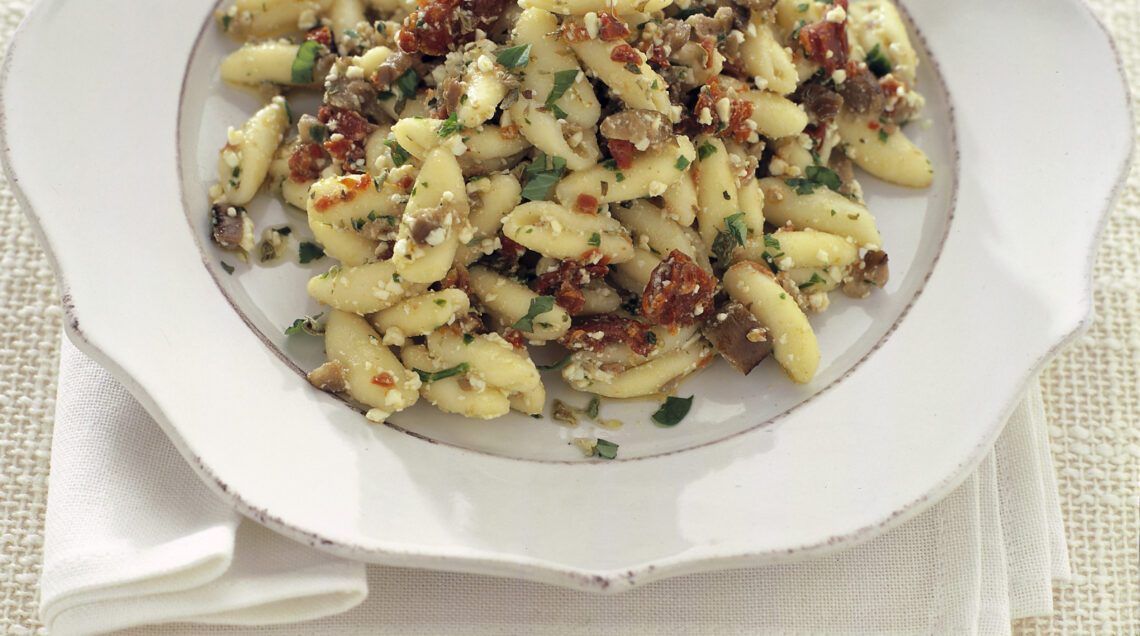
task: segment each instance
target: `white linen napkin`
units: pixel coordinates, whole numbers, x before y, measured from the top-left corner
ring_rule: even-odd
[[[186,622],[236,626],[210,629],[210,633],[309,634],[441,633],[461,629],[466,633],[663,633],[678,632],[1008,633],[1011,619],[1052,613],[1052,583],[1069,579],[1069,564],[1039,390],[1035,382],[991,452],[973,475],[945,499],[908,522],[867,543],[836,554],[784,565],[691,575],[657,582],[614,596],[602,596],[513,579],[375,566],[368,568],[291,542],[239,516],[203,485],[146,413],[108,373],[64,340],[45,533],[41,605],[44,622],[58,635],[100,632],[140,625],[180,623],[146,633],[187,633]],[[275,629],[243,626],[278,625]]]
[[[41,593],[42,617],[56,635],[94,633],[135,625],[183,621],[231,624],[260,624],[297,622],[347,610],[365,599],[367,591],[363,564],[335,558],[284,538],[242,517],[203,484],[154,422],[118,382],[64,338],[45,527],[45,549]]]

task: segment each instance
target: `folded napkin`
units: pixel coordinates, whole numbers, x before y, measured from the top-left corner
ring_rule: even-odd
[[[684,631],[923,633],[1007,633],[1014,618],[1052,613],[1052,583],[1069,579],[1069,566],[1039,390],[1034,383],[990,454],[960,487],[926,512],[870,542],[839,553],[784,565],[691,575],[654,583],[614,596],[602,596],[518,580],[400,568],[365,567],[292,542],[240,517],[201,483],[149,416],[107,372],[64,340],[46,520],[41,601],[42,618],[55,635],[94,633],[141,625],[204,623],[236,626],[210,633],[268,633],[251,625],[282,625],[271,634],[437,633],[461,629],[466,633],[652,633]],[[185,633],[189,628],[173,626],[150,633]]]

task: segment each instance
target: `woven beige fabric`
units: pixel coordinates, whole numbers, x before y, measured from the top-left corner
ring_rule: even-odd
[[[1136,633],[1140,628],[1140,584],[1137,580],[1140,503],[1140,307],[1140,170],[1134,168],[1123,197],[1108,225],[1095,272],[1096,320],[1090,332],[1052,364],[1041,378],[1074,576],[1074,583],[1055,590],[1055,616],[1017,621],[1015,633]],[[49,262],[43,254],[6,181],[0,178],[0,301],[9,326],[0,333],[0,599],[0,631],[12,634],[45,633],[37,615],[37,583],[40,573],[42,536],[61,317]],[[1115,36],[1129,72],[1134,95],[1140,95],[1140,8],[1135,0],[1089,0]],[[5,47],[31,0],[0,0],[0,43]]]

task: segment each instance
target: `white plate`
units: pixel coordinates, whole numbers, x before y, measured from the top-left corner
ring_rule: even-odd
[[[682,385],[681,395],[696,394],[693,413],[678,427],[663,430],[648,423],[649,403],[605,403],[604,414],[629,422],[620,431],[575,430],[520,417],[489,423],[457,420],[424,408],[394,417],[393,426],[372,425],[337,399],[312,389],[297,371],[320,360],[319,342],[282,336],[282,328],[310,307],[301,284],[311,273],[293,264],[223,273],[207,238],[206,190],[226,127],[244,120],[257,102],[222,86],[216,68],[231,45],[207,22],[214,0],[185,0],[162,8],[137,0],[85,3],[44,0],[35,6],[14,39],[0,77],[5,168],[56,264],[72,339],[116,374],[147,407],[202,476],[246,514],[290,536],[343,555],[381,563],[507,575],[609,592],[685,572],[762,564],[824,552],[868,539],[933,503],[964,478],[990,447],[1022,387],[1047,358],[1086,325],[1091,305],[1091,259],[1103,222],[1125,173],[1132,142],[1130,108],[1120,63],[1103,28],[1080,2],[907,1],[905,5],[942,73],[925,57],[920,81],[933,127],[909,131],[936,163],[933,190],[917,194],[863,180],[890,252],[893,278],[887,290],[862,303],[842,302],[814,319],[824,358],[818,378],[806,387],[793,386],[768,362],[746,379],[715,366]],[[597,433],[620,444],[619,461],[585,461],[568,440]],[[272,203],[253,210],[263,224],[286,213]]]

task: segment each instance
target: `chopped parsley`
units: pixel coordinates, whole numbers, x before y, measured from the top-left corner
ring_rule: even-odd
[[[584,414],[591,419],[597,420],[600,408],[600,398],[596,395],[591,399],[584,412]]]
[[[441,306],[442,307],[447,305],[447,300],[446,300],[442,298],[438,298],[440,299],[435,299],[434,302],[437,306]]]
[[[395,113],[401,113],[408,99],[414,99],[416,94],[416,89],[421,81],[414,68],[410,68],[396,80],[396,86],[399,92],[399,97],[394,107]]]
[[[822,283],[827,282],[814,271],[810,279],[804,283],[798,286],[799,289],[804,289],[811,286]]]
[[[562,71],[558,71],[554,73],[554,83],[551,91],[544,103],[547,108],[556,109],[554,102],[561,98],[568,89],[572,86],[576,79],[578,73],[578,69],[569,69]],[[565,118],[564,114],[559,117]]]
[[[746,213],[740,212],[725,217],[725,222],[728,232],[737,245],[743,247],[745,244],[746,235],[748,230],[742,220]]]
[[[325,333],[325,328],[316,322],[323,314],[323,312],[312,317],[306,316],[294,320],[292,324],[283,331],[287,335],[291,335],[299,333],[305,333],[309,335],[318,336]]]
[[[679,156],[675,164],[675,169],[682,171],[686,169],[690,165],[691,161],[683,155]]]
[[[780,241],[770,234],[765,234],[763,238],[764,243],[765,247],[768,247],[776,249],[780,249]]]
[[[529,60],[531,48],[531,44],[513,46],[505,49],[499,53],[496,59],[497,63],[509,69],[525,66]]]
[[[590,246],[599,247],[601,242],[601,236],[599,232],[595,232],[591,234],[589,240],[588,238],[588,243]]]
[[[679,398],[671,396],[666,398],[665,402],[656,412],[652,414],[651,419],[660,426],[671,427],[676,425],[687,416],[692,406],[693,396],[686,398]]]
[[[717,152],[717,147],[707,141],[706,141],[697,148],[698,159],[702,161],[716,152]]]
[[[304,241],[299,244],[299,260],[301,264],[307,264],[325,257],[325,253],[322,247],[315,243],[308,241]]]
[[[628,62],[624,65],[624,69],[629,72],[636,75],[641,75],[641,72],[637,64],[633,62]]]
[[[439,136],[445,138],[463,129],[463,125],[458,121],[457,113],[453,111],[443,122],[437,133]]]
[[[292,63],[291,72],[291,79],[293,84],[310,84],[314,82],[314,66],[318,55],[321,51],[323,47],[318,41],[310,40],[303,43],[300,47]]]
[[[805,178],[786,179],[785,183],[789,186],[795,188],[796,193],[801,195],[812,194],[819,186],[824,186],[838,193],[842,184],[841,180],[835,172],[825,166],[806,166],[805,171]]]
[[[884,128],[880,127],[878,131],[878,138],[880,142],[884,144],[888,142],[889,136],[887,132],[886,132]]]
[[[474,336],[470,334],[463,334],[462,339],[465,345],[467,345],[471,344],[474,340]]]
[[[394,165],[397,167],[404,165],[412,155],[405,149],[394,139],[389,139],[384,142],[390,149]]]
[[[421,381],[425,383],[445,379],[450,377],[468,372],[470,368],[469,363],[464,362],[452,367],[439,371],[429,372],[416,368],[412,369],[420,376]]]
[[[535,298],[531,299],[527,313],[514,324],[512,328],[520,331],[533,333],[534,329],[533,321],[538,316],[552,310],[556,299],[552,296],[540,296]]]
[[[228,275],[232,275],[235,270],[235,268],[227,263],[223,260],[220,260],[219,262],[222,268]]]
[[[536,158],[524,171],[527,179],[521,194],[524,199],[532,201],[542,201],[547,199],[551,189],[561,177],[566,168],[566,159],[559,157],[550,157],[551,168],[547,168],[547,156],[540,152]]]
[[[325,141],[327,134],[327,127],[322,124],[316,124],[309,127],[309,135],[312,141],[319,143]]]
[[[594,447],[594,455],[607,459],[615,459],[619,445],[604,439],[598,438]]]
[[[712,244],[711,249],[719,264],[726,267],[730,260],[734,246],[735,240],[731,234],[718,228],[717,233]]]
[[[866,62],[869,70],[877,76],[881,77],[891,72],[893,67],[890,61],[882,51],[879,44],[877,42],[874,47],[866,54]]]

